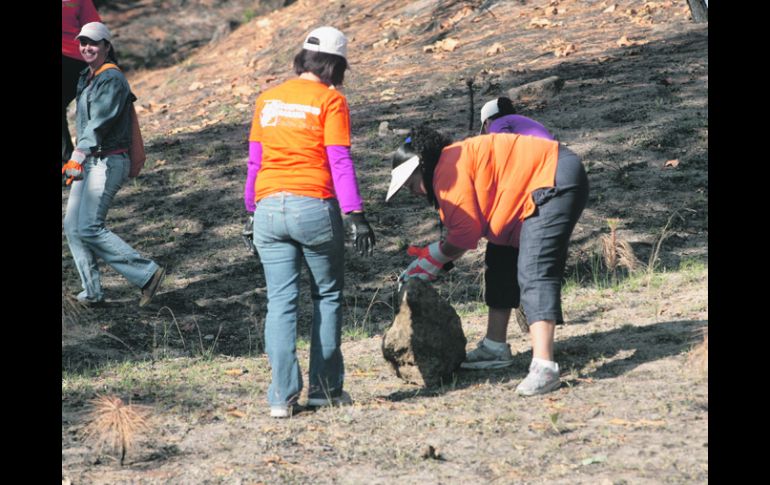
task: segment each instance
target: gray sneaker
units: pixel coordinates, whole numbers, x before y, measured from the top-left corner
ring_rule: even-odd
[[[465,361],[461,363],[461,368],[468,369],[495,369],[507,367],[514,363],[510,348],[508,343],[502,351],[495,351],[484,345],[484,338],[478,343],[477,348],[467,353]]]
[[[548,393],[560,387],[561,384],[558,365],[555,371],[547,368],[534,361],[530,365],[528,376],[516,387],[516,393],[525,396],[529,396]]]
[[[353,402],[351,397],[348,392],[342,391],[341,395],[337,397],[332,397],[308,398],[307,407],[313,407],[342,406],[351,405]]]

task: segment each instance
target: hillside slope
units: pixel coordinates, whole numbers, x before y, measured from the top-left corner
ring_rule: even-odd
[[[708,320],[708,25],[691,23],[686,1],[363,1],[298,2],[250,20],[214,44],[206,45],[171,67],[130,72],[149,155],[143,174],[120,191],[108,220],[114,232],[170,268],[165,285],[149,309],[137,308],[138,292],[111,270],[103,272],[107,303],[74,323],[63,321],[63,467],[87,483],[237,482],[298,482],[389,483],[403,470],[407,483],[482,479],[539,483],[659,482],[666,475],[674,482],[703,481],[707,476],[707,382],[687,369],[684,356]],[[399,131],[423,121],[457,139],[477,133],[479,106],[510,88],[556,75],[566,81],[559,94],[518,100],[520,112],[541,122],[585,160],[591,186],[590,202],[572,237],[565,301],[568,324],[557,331],[557,354],[569,385],[551,396],[528,401],[511,399],[511,389],[524,375],[530,347],[513,324],[509,334],[518,366],[486,375],[462,373],[452,387],[429,393],[407,386],[389,373],[379,353],[379,336],[392,320],[396,275],[409,263],[405,245],[427,243],[439,237],[438,219],[423,201],[401,194],[384,204],[390,169],[387,156],[403,139]],[[261,331],[265,312],[264,279],[259,261],[245,252],[239,235],[245,217],[242,196],[253,104],[260,91],[292,77],[291,61],[308,30],[328,23],[348,34],[351,66],[343,89],[351,107],[354,158],[366,207],[379,241],[373,259],[346,255],[345,352],[355,408],[316,414],[281,427],[265,418],[262,400],[268,374]],[[79,441],[87,398],[98,392],[115,392],[153,406],[159,415],[156,432],[142,444],[128,470],[94,460],[94,451]],[[483,246],[458,260],[456,269],[435,287],[460,310],[470,347],[483,334]],[[618,236],[628,240],[644,266],[651,262],[656,272],[641,276],[623,274],[612,284],[596,252],[610,217],[620,219]],[[74,294],[80,284],[62,233],[62,290]],[[306,339],[312,308],[306,283],[301,298],[300,335]],[[447,448],[447,462],[418,458],[425,443]],[[246,368],[250,373],[218,383],[230,367]],[[559,433],[550,434],[549,417],[556,413]],[[233,405],[247,413],[235,419],[227,411]],[[469,79],[473,81],[474,109],[469,111]],[[385,120],[391,131],[377,134]],[[62,212],[68,191],[62,188]]]

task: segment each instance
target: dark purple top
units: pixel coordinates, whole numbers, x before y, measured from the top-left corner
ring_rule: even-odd
[[[488,128],[488,133],[507,133],[527,135],[553,140],[553,135],[540,123],[524,116],[518,115],[506,115],[491,121]]]

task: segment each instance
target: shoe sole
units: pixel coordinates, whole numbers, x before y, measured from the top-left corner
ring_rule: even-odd
[[[562,384],[560,380],[553,384],[536,390],[531,391],[527,391],[516,389],[516,394],[523,396],[530,396],[544,394],[551,392],[559,388]]]
[[[323,407],[334,407],[347,406],[352,405],[352,401],[331,401],[324,399],[317,399],[311,400],[309,399],[307,403],[307,407],[316,407],[314,408]]]
[[[515,363],[512,361],[482,361],[480,362],[465,362],[461,363],[460,367],[464,369],[476,370],[491,369],[496,369],[508,367]]]
[[[336,398],[308,398],[307,407],[329,407],[348,406],[353,404],[352,398],[350,396],[346,396],[343,398],[338,397]]]
[[[162,283],[165,278],[166,272],[165,268],[161,268],[161,274],[156,278],[152,277],[155,282],[154,285],[151,281],[150,296],[145,298],[143,295],[138,306],[143,307],[150,303],[154,297]]]

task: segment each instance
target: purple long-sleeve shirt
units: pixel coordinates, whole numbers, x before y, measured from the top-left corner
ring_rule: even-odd
[[[345,146],[334,145],[325,147],[328,158],[336,195],[343,213],[363,210],[363,202],[360,195],[353,161],[350,155],[349,147]],[[247,176],[244,191],[244,199],[245,207],[248,212],[254,212],[256,207],[255,198],[255,186],[262,159],[262,146],[260,142],[249,141],[249,154]]]
[[[553,135],[541,124],[531,119],[521,115],[506,115],[491,121],[488,128],[488,133],[512,133],[533,136],[553,140]]]

